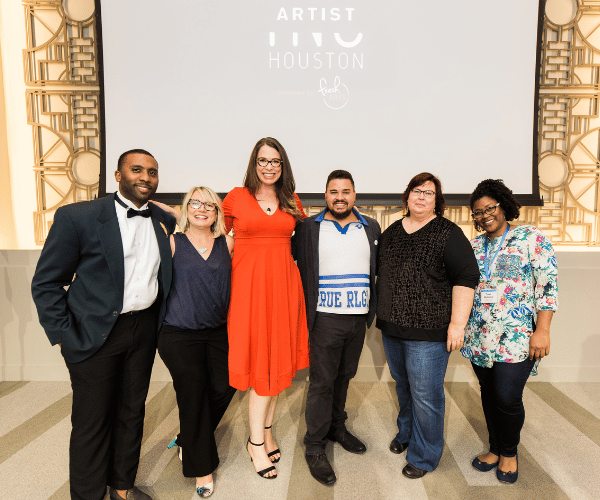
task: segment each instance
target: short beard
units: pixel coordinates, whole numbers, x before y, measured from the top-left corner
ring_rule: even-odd
[[[126,199],[134,204],[138,203],[142,206],[147,203],[149,199],[153,196],[156,191],[150,188],[150,190],[147,195],[143,195],[135,190],[133,186],[125,183],[123,190],[119,185],[119,193]]]
[[[347,208],[349,209],[343,212],[337,212],[330,210],[329,211],[333,218],[337,220],[343,220],[349,216],[352,212],[352,208]]]

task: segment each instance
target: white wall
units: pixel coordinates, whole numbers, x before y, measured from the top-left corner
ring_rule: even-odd
[[[551,330],[551,355],[542,362],[538,375],[532,381],[567,382],[599,382],[600,376],[600,253],[580,251],[558,251],[557,256],[559,267],[559,309],[554,318]],[[30,292],[30,284],[40,250],[0,250],[0,271],[3,283],[0,294],[0,380],[68,380],[68,373],[58,348],[50,345],[39,323]],[[373,327],[368,331],[356,380],[363,381],[391,380],[386,363],[379,331]],[[473,377],[471,366],[459,353],[452,353],[446,377],[448,381],[470,381]],[[169,374],[158,355],[153,374],[153,380],[170,380]],[[306,377],[306,370],[299,376]]]

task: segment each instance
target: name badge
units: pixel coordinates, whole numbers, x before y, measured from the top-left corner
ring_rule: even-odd
[[[481,303],[496,303],[498,294],[496,289],[486,288],[488,289],[481,289],[480,295],[481,299]]]

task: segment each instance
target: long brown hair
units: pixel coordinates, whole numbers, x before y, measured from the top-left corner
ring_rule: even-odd
[[[289,159],[285,150],[281,144],[275,138],[267,137],[259,140],[254,147],[250,157],[248,167],[244,179],[244,186],[254,197],[257,191],[262,185],[257,173],[257,163],[258,153],[261,147],[266,145],[276,150],[279,154],[282,162],[281,169],[281,175],[275,184],[276,194],[279,204],[279,208],[295,217],[296,220],[300,220],[302,216],[301,212],[297,205],[296,199],[294,194],[295,190],[295,183]]]

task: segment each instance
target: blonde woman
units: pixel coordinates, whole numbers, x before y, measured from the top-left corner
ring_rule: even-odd
[[[179,226],[183,232],[171,236],[171,247],[173,258],[173,281],[168,299],[166,316],[159,335],[158,350],[173,379],[180,416],[180,434],[172,444],[178,444],[184,477],[196,477],[196,490],[198,495],[205,498],[212,494],[214,487],[212,474],[219,462],[214,433],[236,390],[229,386],[227,318],[230,294],[231,272],[231,255],[233,251],[233,238],[226,235],[221,200],[213,190],[205,187],[194,187],[185,195]]]

